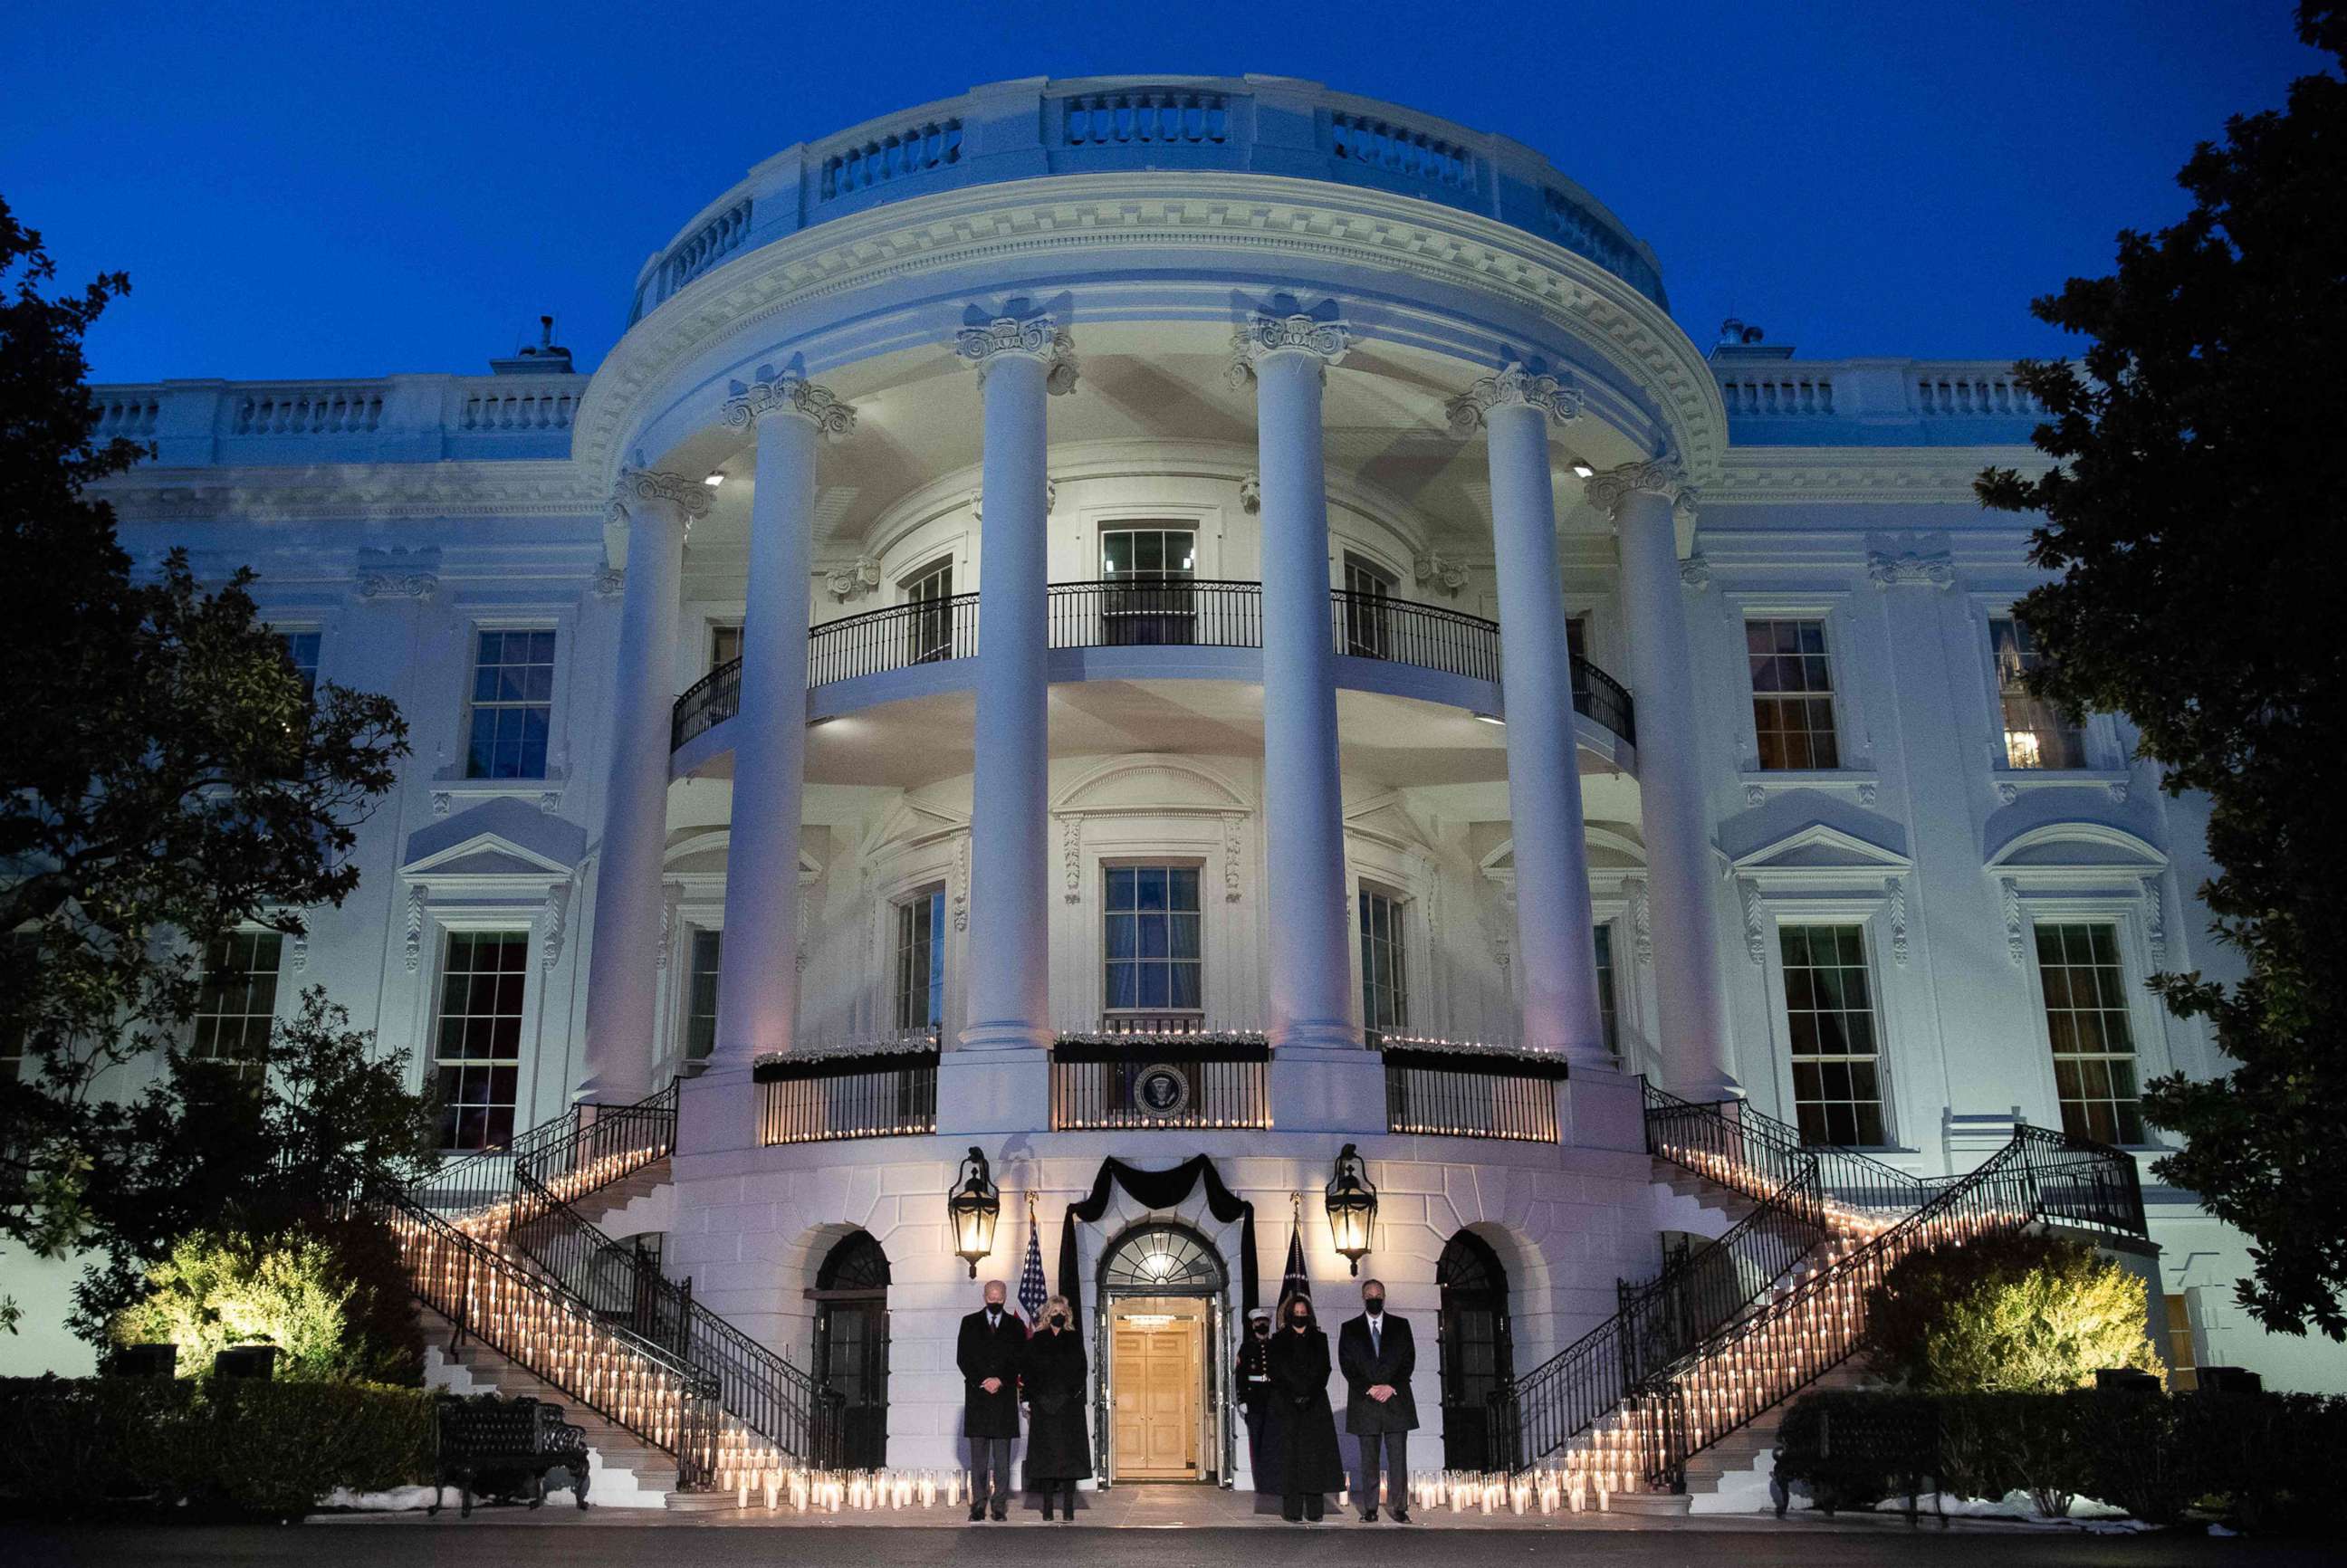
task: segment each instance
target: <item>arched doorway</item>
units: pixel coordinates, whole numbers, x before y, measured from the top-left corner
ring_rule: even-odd
[[[1509,1459],[1495,1454],[1488,1397],[1513,1376],[1508,1318],[1509,1286],[1504,1267],[1490,1245],[1463,1229],[1451,1237],[1438,1264],[1440,1307],[1438,1331],[1446,1469],[1481,1471],[1511,1467]]]
[[[887,1464],[888,1356],[887,1288],[891,1278],[885,1252],[870,1234],[858,1230],[835,1245],[821,1266],[811,1296],[816,1304],[814,1364],[815,1382],[834,1390],[841,1399],[841,1466],[851,1469],[880,1468]]]
[[[1228,1342],[1227,1272],[1213,1244],[1187,1225],[1148,1220],[1124,1232],[1105,1251],[1101,1266],[1099,1352],[1102,1415],[1095,1435],[1102,1476],[1110,1481],[1220,1481],[1230,1476],[1232,1431],[1225,1385],[1234,1350]]]

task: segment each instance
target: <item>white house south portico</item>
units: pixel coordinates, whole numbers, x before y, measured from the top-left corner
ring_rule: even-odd
[[[979,1273],[1015,1277],[1030,1237],[1086,1337],[1101,1477],[1245,1481],[1229,1365],[1245,1309],[1274,1304],[1291,1229],[1317,1280],[1373,1271],[1420,1332],[1421,1465],[1600,1467],[1629,1487],[1703,1487],[1695,1454],[1600,1352],[1683,1236],[1736,1238],[1732,1212],[1860,1170],[1902,1224],[1941,1177],[1987,1184],[2025,1153],[2129,1193],[2149,1147],[2136,1086],[2157,1072],[2212,1071],[2211,1043],[2142,993],[2152,968],[2207,965],[2198,805],[2161,795],[2107,718],[2071,733],[2019,692],[2027,529],[1972,498],[1979,468],[2024,461],[2034,409],[2001,365],[1796,359],[1737,331],[1706,353],[1669,316],[1655,257],[1587,190],[1510,140],[1286,77],[1000,83],[783,151],[700,210],[643,269],[627,333],[602,365],[395,387],[100,388],[112,427],[156,440],[158,462],[106,484],[135,548],[187,537],[253,558],[264,614],[321,633],[321,675],[391,692],[417,728],[415,774],[359,848],[379,899],[313,922],[307,976],[374,998],[377,1031],[482,1102],[450,1148],[550,1176],[503,1213],[571,1215],[692,1332],[663,1340],[606,1300],[563,1317],[580,1351],[655,1368],[677,1490],[705,1491],[759,1456],[939,1468],[963,1460],[953,1340]],[[2159,1188],[2065,1220],[2142,1247],[2179,1358],[2296,1367],[2226,1304],[2239,1238]],[[1702,1324],[1664,1397],[1706,1409],[1762,1381]],[[1759,1416],[1848,1350],[1795,1325],[1774,1368]],[[425,1307],[442,1312],[457,1245],[417,1219],[409,1237]],[[513,1225],[515,1291],[585,1292]],[[1340,1236],[1326,1192],[1349,1147],[1375,1214]],[[948,1193],[991,1194],[987,1235],[963,1234]]]

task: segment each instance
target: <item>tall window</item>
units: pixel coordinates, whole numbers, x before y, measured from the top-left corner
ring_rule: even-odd
[[[1199,1011],[1203,1007],[1198,871],[1194,866],[1130,866],[1107,868],[1105,905],[1106,1003],[1111,1010]]]
[[[189,1052],[190,1060],[218,1066],[243,1081],[255,1081],[262,1074],[271,1030],[274,1023],[282,939],[276,932],[235,931],[216,938],[207,949],[200,979]]]
[[[1101,538],[1102,580],[1112,585],[1103,595],[1103,641],[1112,646],[1194,643],[1196,639],[1195,563],[1195,532],[1187,528],[1133,528],[1102,531]]]
[[[2025,622],[2013,617],[1998,617],[1990,621],[1992,647],[2000,693],[2007,766],[2016,769],[2075,769],[2086,766],[2083,733],[2065,721],[2055,705],[2027,692],[2024,680],[2042,661]]]
[[[942,1022],[945,971],[945,890],[941,885],[921,890],[897,906],[895,982],[895,1026],[901,1030],[940,1028]]]
[[[473,684],[466,777],[477,778],[540,778],[545,777],[557,633],[551,630],[490,630],[480,633]]]
[[[1382,659],[1393,657],[1392,625],[1388,602],[1399,584],[1399,579],[1358,555],[1348,552],[1342,558],[1346,595],[1344,609],[1345,651],[1355,656]]]
[[[713,671],[740,660],[743,650],[743,627],[738,624],[712,623],[710,628],[710,649],[709,670]]]
[[[1594,929],[1595,967],[1603,1037],[1608,1054],[1618,1063],[1621,1059],[1618,1012],[1611,938],[1611,925],[1599,924]]]
[[[510,1141],[514,1131],[524,999],[529,943],[528,931],[450,931],[446,938],[436,1044],[437,1086],[441,1107],[443,1149],[470,1151],[500,1146]]]
[[[952,621],[953,569],[949,559],[899,583],[907,604],[915,607],[907,621],[908,657],[913,663],[952,658]]]
[[[1832,769],[1840,766],[1834,723],[1831,680],[1822,619],[1769,619],[1747,621],[1747,648],[1760,767],[1772,770]]]
[[[314,701],[322,636],[318,630],[282,631],[280,635],[289,658],[301,679],[305,702]]]
[[[2065,1132],[2111,1144],[2140,1144],[2145,1140],[2137,1089],[2131,1022],[2114,925],[2096,923],[2038,924],[2035,938],[2061,1116]]]
[[[685,1038],[685,1057],[688,1061],[703,1061],[712,1053],[717,1019],[719,981],[722,959],[722,931],[695,928],[691,934]]]
[[[1780,936],[1797,1118],[1804,1141],[1816,1145],[1879,1146],[1887,1143],[1879,1071],[1879,1048],[1863,928],[1855,925],[1809,925],[1782,927]]]
[[[1359,894],[1360,929],[1364,1025],[1372,1034],[1406,1028],[1409,1022],[1406,954],[1403,918],[1406,901],[1390,892],[1364,885]]]

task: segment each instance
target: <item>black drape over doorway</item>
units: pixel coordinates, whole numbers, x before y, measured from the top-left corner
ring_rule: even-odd
[[[1067,1298],[1072,1312],[1081,1314],[1081,1281],[1075,1224],[1096,1224],[1106,1215],[1113,1191],[1119,1187],[1148,1210],[1170,1210],[1184,1203],[1202,1180],[1204,1184],[1208,1211],[1218,1223],[1241,1222],[1240,1259],[1242,1314],[1256,1306],[1259,1298],[1253,1204],[1232,1193],[1222,1182],[1210,1159],[1203,1153],[1170,1170],[1155,1172],[1138,1169],[1112,1157],[1104,1160],[1089,1195],[1067,1210],[1061,1225],[1057,1271],[1059,1293]]]

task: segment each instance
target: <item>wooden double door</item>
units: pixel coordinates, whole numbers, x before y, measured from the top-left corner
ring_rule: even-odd
[[[1197,1481],[1206,1479],[1209,1464],[1206,1357],[1208,1303],[1203,1298],[1122,1298],[1107,1303],[1112,1314],[1110,1332],[1112,1409],[1110,1413],[1112,1473],[1117,1481]]]

